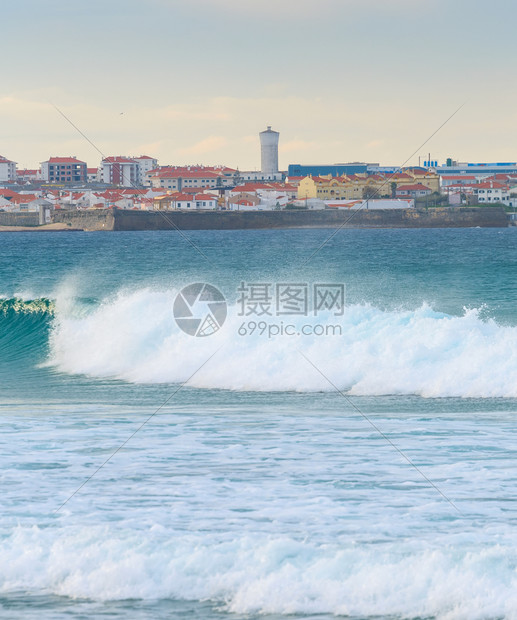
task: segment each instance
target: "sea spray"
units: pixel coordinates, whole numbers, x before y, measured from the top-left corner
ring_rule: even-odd
[[[176,291],[142,289],[135,292],[121,292],[79,316],[57,311],[50,339],[50,363],[62,372],[100,377],[112,377],[136,383],[183,383],[218,349],[222,350],[191,380],[191,385],[199,388],[262,391],[333,391],[332,384],[354,395],[416,394],[425,397],[517,397],[517,327],[504,326],[491,319],[483,320],[478,309],[466,309],[462,315],[454,316],[436,311],[426,304],[416,309],[386,311],[367,304],[347,305],[342,316],[297,317],[292,323],[295,335],[269,338],[257,332],[240,336],[239,329],[243,322],[236,306],[230,306],[228,319],[221,330],[208,338],[196,338],[182,332],[176,325],[172,311]],[[340,327],[329,335],[303,335],[303,326],[323,323]],[[319,373],[301,356],[302,351],[325,376]]]

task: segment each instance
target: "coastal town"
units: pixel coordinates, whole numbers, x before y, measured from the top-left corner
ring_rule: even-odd
[[[73,156],[51,156],[36,169],[18,169],[17,163],[0,155],[0,213],[37,213],[41,215],[40,224],[51,222],[53,212],[65,210],[99,210],[114,209],[152,211],[259,211],[293,209],[305,210],[406,209],[471,205],[499,205],[512,212],[517,206],[517,162],[463,163],[448,159],[444,164],[432,160],[430,154],[420,165],[403,167],[358,162],[338,164],[307,165],[291,164],[283,171],[279,169],[278,158],[279,133],[269,127],[259,134],[261,163],[260,170],[246,171],[223,166],[161,164],[156,158],[147,155],[103,157],[96,168]]]

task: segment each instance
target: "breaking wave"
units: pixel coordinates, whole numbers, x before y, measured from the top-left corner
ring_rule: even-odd
[[[295,322],[284,316],[282,324],[294,324],[294,336],[260,334],[258,329],[253,334],[239,335],[239,327],[253,317],[237,316],[237,307],[230,308],[228,318],[221,330],[209,337],[198,338],[187,335],[178,328],[173,317],[174,291],[143,290],[121,293],[86,312],[61,311],[58,302],[51,332],[49,363],[63,372],[101,377],[113,377],[136,383],[182,383],[189,380],[189,385],[200,388],[261,391],[332,391],[336,387],[354,395],[414,394],[426,397],[517,397],[517,327],[501,325],[491,319],[484,320],[477,309],[466,309],[461,317],[437,312],[425,304],[415,310],[386,311],[364,303],[347,306],[342,316],[299,317]],[[337,325],[330,334],[304,336],[300,330],[307,325]],[[301,352],[320,370],[321,374],[302,357]],[[198,370],[215,351],[214,357]]]
[[[175,535],[160,526],[138,532],[100,527],[53,529],[19,528],[0,542],[0,593],[26,591],[94,600],[153,599],[210,600],[235,613],[317,614],[326,613],[348,616],[372,616],[429,617],[472,620],[490,617],[517,617],[517,558],[514,547],[495,546],[473,550],[445,545],[440,548],[414,542],[400,542],[382,545],[358,546],[318,545],[286,538],[239,537],[228,541],[218,541],[196,535]]]

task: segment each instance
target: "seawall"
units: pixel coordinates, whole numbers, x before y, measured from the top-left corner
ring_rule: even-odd
[[[358,211],[330,210],[307,211],[301,210],[239,212],[199,211],[190,212],[176,211],[161,212],[113,209],[102,209],[81,211],[69,210],[55,211],[52,218],[53,223],[61,223],[72,229],[78,229],[88,231],[112,231],[169,230],[178,228],[184,230],[227,230],[250,229],[305,228],[427,228],[494,227],[507,227],[509,223],[507,215],[502,207],[457,207],[451,208],[388,210],[362,210]],[[37,226],[38,214],[14,214],[0,213],[0,225]]]
[[[78,211],[74,210],[63,210],[53,211],[52,221],[56,223],[63,223],[73,229],[79,229],[87,231],[109,231],[114,230],[114,215],[112,209],[97,209],[93,210]]]
[[[6,226],[13,227],[11,226],[28,227],[38,227],[40,223],[39,213],[35,212],[20,213],[4,212],[0,212],[0,226]]]
[[[342,226],[348,228],[436,228],[481,227],[508,227],[507,215],[502,207],[486,207],[480,208],[460,207],[458,208],[435,208],[427,210],[408,209],[400,210],[362,210],[353,212],[341,210],[295,211],[216,212],[206,211],[189,212],[173,211],[163,212],[114,210],[114,220],[113,230],[168,230],[178,228],[184,230],[203,230],[269,229],[282,228],[334,228]]]

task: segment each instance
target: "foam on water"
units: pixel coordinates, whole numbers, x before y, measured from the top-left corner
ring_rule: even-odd
[[[517,618],[517,557],[515,546],[469,549],[429,547],[421,543],[400,541],[395,544],[339,547],[333,545],[319,546],[286,538],[237,537],[232,541],[218,542],[197,535],[171,536],[162,528],[156,527],[137,533],[108,527],[53,530],[19,528],[0,543],[0,593],[27,591],[98,600],[149,599],[210,600],[224,604],[228,611],[243,613],[327,613],[358,616],[397,615],[404,617],[436,617],[446,619],[472,619],[494,617]]]
[[[514,276],[516,228],[505,231],[341,231],[303,270],[298,267],[328,238],[328,231],[192,231],[192,238],[210,259],[208,264],[175,232],[54,235],[15,234],[2,236],[0,287],[0,411],[1,415],[0,616],[8,618],[233,618],[330,616],[455,619],[517,618],[516,401],[508,397],[517,395],[517,287]],[[179,330],[173,318],[174,289],[195,281],[212,282],[226,292],[236,290],[241,280],[289,282],[299,277],[310,282],[346,282],[350,302],[342,316],[280,317],[284,324],[339,325],[342,335],[289,337],[238,336],[239,326],[258,317],[239,317],[233,307],[222,330],[208,338],[192,338]],[[338,388],[367,397],[352,400],[378,427],[378,433],[300,354],[301,350]],[[184,381],[216,350],[216,355],[188,383],[201,389],[176,390],[169,384]],[[386,439],[394,443],[420,470],[410,466]]]
[[[120,294],[105,301],[89,313],[73,311],[68,300],[65,308],[57,302],[57,314],[50,340],[51,350],[49,362],[63,372],[101,377],[115,377],[136,383],[185,382],[217,349],[222,348],[215,357],[192,378],[189,384],[201,388],[261,391],[327,391],[335,388],[300,355],[301,351],[340,389],[356,395],[414,394],[426,397],[517,397],[517,327],[501,325],[491,319],[483,320],[478,309],[466,309],[461,317],[438,312],[425,304],[415,310],[384,311],[367,304],[346,306],[343,316],[293,317],[283,318],[283,323],[292,323],[298,333],[303,325],[339,325],[340,335],[267,337],[256,332],[250,336],[240,336],[237,331],[244,321],[261,319],[237,316],[237,308],[231,306],[226,324],[218,333],[206,338],[195,338],[182,333],[175,324],[172,310],[176,292],[144,289]]]

